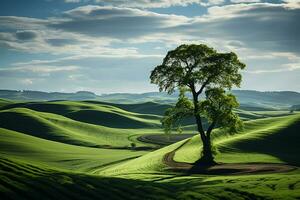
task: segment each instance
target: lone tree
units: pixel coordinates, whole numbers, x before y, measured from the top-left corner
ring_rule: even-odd
[[[169,132],[179,123],[182,118],[189,116],[194,116],[203,146],[201,157],[197,162],[207,165],[211,165],[215,164],[212,146],[211,137],[212,130],[217,126],[223,128],[227,128],[231,131],[236,131],[243,125],[237,114],[233,113],[233,109],[238,107],[239,105],[234,95],[228,93],[224,90],[229,90],[234,86],[239,87],[242,79],[240,70],[245,68],[245,64],[240,62],[236,54],[232,52],[228,53],[219,53],[215,50],[203,44],[197,45],[193,44],[189,45],[183,44],[178,47],[174,50],[168,52],[161,65],[159,65],[152,71],[150,76],[151,82],[158,85],[160,91],[165,91],[170,94],[174,92],[176,88],[180,90],[179,98],[175,106],[166,111],[162,122],[165,132]],[[193,95],[191,100],[185,96],[185,92],[189,92]],[[200,95],[205,93],[205,98],[200,100]],[[207,122],[209,124],[205,127],[203,122]]]

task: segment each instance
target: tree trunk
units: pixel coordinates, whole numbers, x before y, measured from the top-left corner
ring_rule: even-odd
[[[210,137],[210,129],[205,136],[205,133],[203,129],[201,117],[199,113],[198,112],[199,109],[198,104],[199,103],[198,99],[198,95],[196,92],[194,87],[192,87],[193,100],[194,106],[194,114],[197,126],[197,129],[200,135],[201,140],[203,145],[203,149],[201,157],[195,164],[208,165],[212,165],[216,164],[213,157],[212,148]]]
[[[210,137],[205,137],[205,138],[203,141],[202,139],[203,149],[201,156],[201,157],[197,162],[197,163],[205,165],[213,165],[217,163],[214,160],[212,149],[212,147]]]

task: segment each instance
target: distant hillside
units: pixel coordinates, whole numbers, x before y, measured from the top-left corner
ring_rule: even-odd
[[[291,106],[290,110],[295,111],[300,111],[300,104],[296,105]]]
[[[233,90],[232,93],[236,95],[242,107],[249,107],[251,111],[256,107],[257,109],[266,108],[269,110],[273,108],[283,107],[287,108],[293,105],[300,104],[300,93],[291,91],[269,92],[263,92],[251,90]],[[118,103],[121,102],[126,102],[135,103],[140,102],[153,101],[161,103],[170,103],[175,101],[179,94],[175,92],[174,94],[170,95],[164,92],[149,92],[151,93],[134,94],[124,93],[120,93],[101,95],[100,100],[105,101]]]
[[[300,93],[291,91],[270,92],[263,92],[248,90],[234,90],[233,93],[234,94],[238,97],[239,102],[242,104],[250,105],[259,107],[261,106],[265,107],[266,106],[270,107],[275,106],[283,106],[285,107],[297,104],[300,104]]]
[[[48,100],[46,101],[53,100],[91,100],[97,98],[97,97],[98,96],[91,92],[83,91],[79,91],[75,93],[71,93],[53,92],[32,91],[28,90],[18,91],[20,90],[0,90],[0,98],[2,98],[14,100],[22,100],[35,101],[39,101]]]
[[[119,93],[105,94],[101,95],[101,100],[104,101],[112,102],[116,103],[125,102],[133,103],[146,102],[153,101],[163,103],[170,103],[175,101],[178,97],[178,93],[176,91],[175,93],[170,95],[165,92],[149,92],[147,93],[134,94],[130,93]]]
[[[28,101],[41,101],[64,100],[94,100],[112,103],[121,104],[128,103],[126,104],[138,103],[151,102],[155,102],[165,104],[173,103],[177,99],[178,93],[175,92],[174,94],[170,95],[164,92],[152,92],[136,94],[134,93],[117,93],[97,95],[91,92],[81,91],[74,93],[49,92],[33,91],[2,90],[1,90],[0,91],[0,98],[6,99]],[[261,110],[267,108],[268,110],[272,109],[285,108],[289,108],[293,105],[300,104],[300,93],[291,91],[269,92],[262,92],[251,90],[233,90],[232,92],[236,95],[240,103],[244,110],[250,109],[251,110]]]

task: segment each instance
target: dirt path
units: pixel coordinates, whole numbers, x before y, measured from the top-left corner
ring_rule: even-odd
[[[214,166],[208,167],[194,166],[193,164],[182,162],[178,162],[174,160],[174,158],[176,151],[186,144],[190,140],[186,140],[185,142],[178,147],[172,151],[164,155],[163,160],[164,164],[166,164],[169,168],[169,170],[186,173],[193,174],[199,174],[222,175],[235,175],[250,174],[271,173],[275,173],[286,172],[298,169],[298,167],[285,164],[277,163],[220,163]]]

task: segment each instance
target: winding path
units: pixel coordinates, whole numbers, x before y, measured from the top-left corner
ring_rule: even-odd
[[[178,147],[172,151],[164,155],[163,159],[163,163],[167,165],[169,170],[178,172],[182,172],[192,174],[199,174],[222,175],[234,175],[251,174],[272,173],[276,173],[287,172],[298,169],[298,167],[285,164],[277,163],[222,163],[209,167],[194,166],[194,165],[190,163],[180,162],[174,161],[175,152],[185,145],[189,140],[187,140]]]

